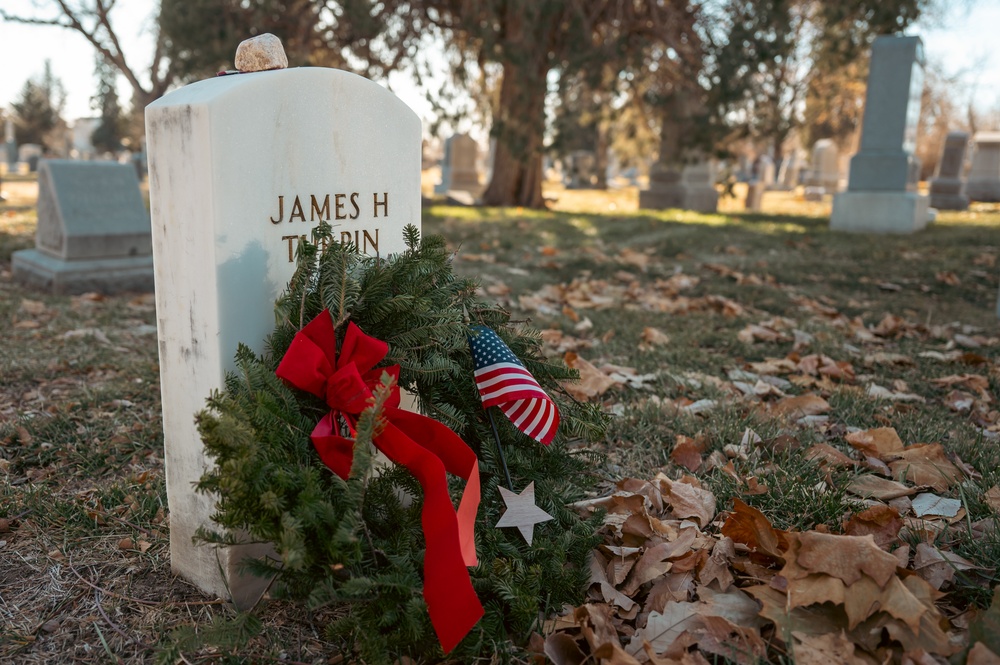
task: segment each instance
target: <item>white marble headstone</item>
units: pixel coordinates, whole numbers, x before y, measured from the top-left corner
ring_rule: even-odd
[[[403,226],[420,223],[420,120],[403,102],[377,84],[347,72],[320,68],[302,68],[229,75],[198,82],[170,93],[146,108],[150,191],[168,501],[170,509],[171,568],[207,591],[239,599],[252,591],[250,581],[237,578],[234,566],[243,553],[191,543],[197,527],[210,524],[213,501],[192,488],[209,465],[193,421],[212,390],[220,387],[240,341],[258,351],[274,324],[273,303],[292,275],[296,243],[323,220],[332,224],[337,240],[354,243],[361,252],[384,255],[404,250]]]

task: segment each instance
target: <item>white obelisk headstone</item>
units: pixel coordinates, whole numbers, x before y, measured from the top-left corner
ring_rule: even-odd
[[[150,193],[172,569],[203,589],[245,604],[252,601],[259,582],[236,576],[236,563],[249,552],[233,549],[217,550],[191,541],[199,526],[210,526],[214,500],[192,489],[209,465],[193,419],[213,389],[220,388],[240,341],[258,351],[274,324],[273,304],[293,273],[296,244],[323,220],[332,224],[336,240],[354,243],[361,252],[384,255],[404,250],[403,226],[420,224],[421,121],[403,102],[377,84],[343,70],[302,68],[232,74],[198,82],[170,93],[146,108]],[[274,43],[266,42],[264,51],[274,50]]]

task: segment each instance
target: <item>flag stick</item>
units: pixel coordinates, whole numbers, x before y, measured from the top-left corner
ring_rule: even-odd
[[[485,408],[486,412],[488,416],[496,443],[503,469],[509,489],[514,492],[514,490],[510,474],[508,468],[500,438],[494,419],[491,408]]]

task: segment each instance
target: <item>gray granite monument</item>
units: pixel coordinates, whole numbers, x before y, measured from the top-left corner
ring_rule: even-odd
[[[16,171],[18,159],[18,150],[15,135],[13,120],[9,115],[6,120],[5,133],[6,159],[8,167],[8,173],[12,173]]]
[[[35,249],[16,251],[12,257],[13,275],[19,280],[54,293],[111,292],[138,290],[152,291],[153,285],[153,269],[150,222],[140,191],[135,169],[129,165],[112,162],[86,162],[63,160],[41,160],[39,175],[38,218]]]
[[[821,201],[826,194],[834,194],[838,191],[840,179],[839,157],[839,150],[835,142],[830,139],[820,139],[814,143],[811,156],[811,163],[805,175],[805,199],[813,201]]]
[[[967,147],[969,142],[969,136],[967,132],[955,131],[948,134],[946,138],[942,154],[937,167],[935,176],[930,180],[930,204],[932,208],[952,210],[966,210],[969,205],[969,199],[965,192],[966,183],[963,177],[963,172]]]
[[[675,95],[666,108],[661,131],[659,157],[650,169],[649,189],[639,191],[639,208],[656,210],[674,208],[706,212],[716,212],[718,203],[718,193],[715,188],[714,167],[699,151],[685,146],[685,136],[689,129],[692,115],[692,102],[688,96]]]
[[[589,150],[575,150],[568,155],[566,161],[566,169],[564,175],[564,184],[569,189],[589,189],[593,187],[596,176],[596,156],[594,152]]]
[[[881,36],[874,41],[867,89],[860,149],[851,159],[848,189],[834,196],[831,229],[858,232],[908,233],[924,228],[928,222],[928,197],[916,191],[921,163],[915,154],[917,129],[923,86],[924,48],[919,37]]]
[[[441,182],[435,186],[435,194],[447,194],[463,192],[474,198],[481,194],[482,187],[480,183],[477,165],[479,150],[475,140],[466,134],[456,134],[445,141],[445,152],[441,167]]]
[[[970,200],[985,202],[1000,202],[1000,132],[977,132],[974,138],[975,146],[968,180],[966,188],[966,194]]]

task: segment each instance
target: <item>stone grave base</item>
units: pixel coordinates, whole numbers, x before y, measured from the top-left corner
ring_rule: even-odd
[[[696,186],[681,184],[674,184],[670,185],[662,185],[654,189],[639,191],[639,208],[657,210],[673,208],[708,213],[713,213],[717,211],[718,193],[714,187],[706,185]]]
[[[849,191],[836,194],[833,201],[833,208],[830,226],[831,230],[854,232],[895,233],[910,233],[925,228],[929,219],[929,201],[927,196],[912,192],[854,192]]]
[[[966,210],[969,205],[969,199],[965,192],[965,182],[957,178],[938,177],[930,180],[930,205],[934,208],[950,210]]]
[[[984,202],[1000,202],[1000,180],[974,180],[970,179],[967,183],[966,188],[966,194],[970,200]]]
[[[804,200],[811,202],[822,202],[827,191],[823,187],[813,186],[806,186],[804,189]]]
[[[74,294],[90,292],[113,293],[127,291],[140,291],[153,292],[153,256],[74,260],[63,260],[33,249],[15,251],[12,256],[12,268],[15,279],[32,286],[56,294]]]
[[[959,194],[952,194],[936,193],[932,191],[930,195],[930,205],[934,208],[946,210],[966,210],[969,206],[969,197]]]

